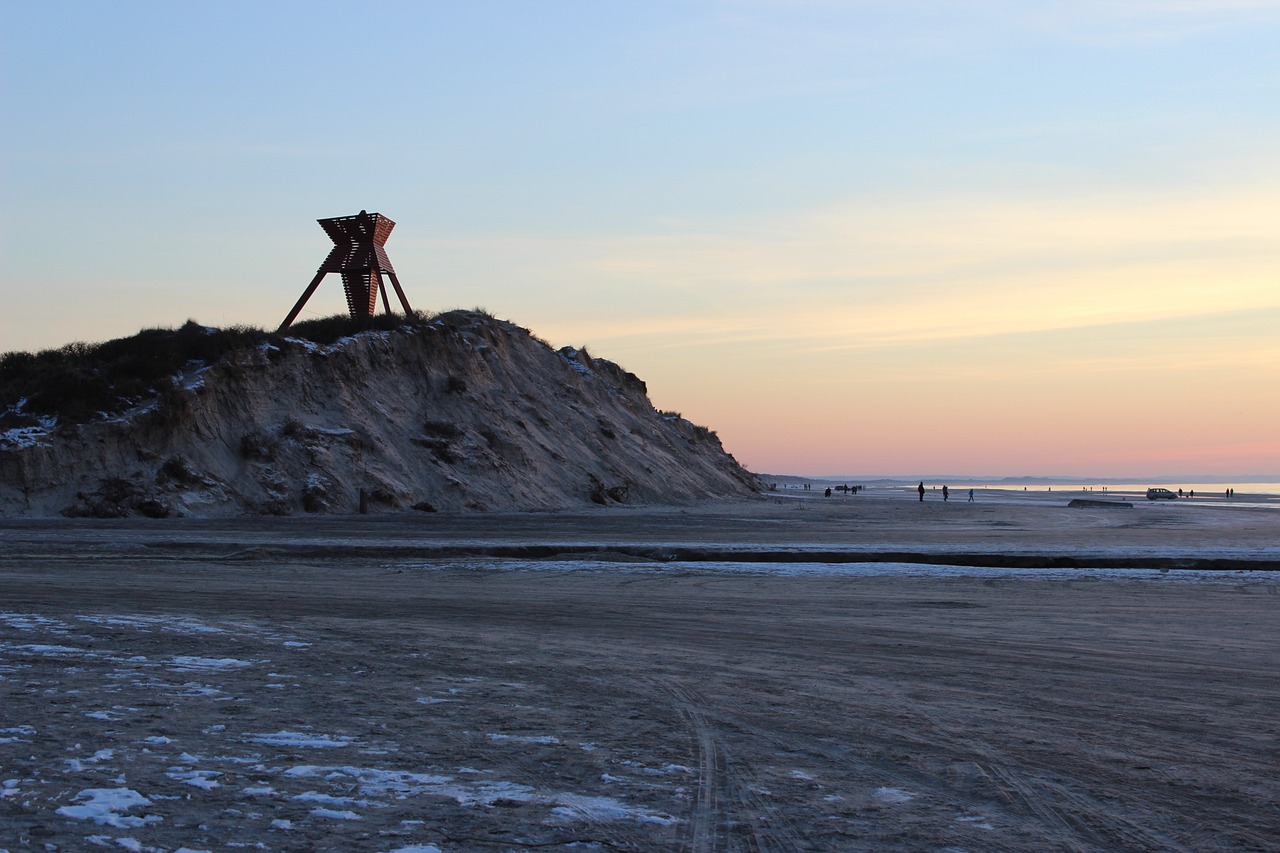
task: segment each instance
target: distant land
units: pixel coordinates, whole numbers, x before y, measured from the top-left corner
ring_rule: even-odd
[[[872,476],[855,474],[806,476],[802,475],[762,473],[758,475],[764,481],[781,483],[804,482],[842,483],[872,485],[911,485],[923,481],[927,483],[960,482],[997,486],[1060,485],[1112,485],[1144,483],[1162,484],[1169,483],[1189,483],[1230,485],[1244,483],[1280,483],[1280,474],[1225,475],[1221,474],[1171,474],[1098,477],[1062,476],[997,476],[962,474],[928,474],[893,476],[878,475]]]

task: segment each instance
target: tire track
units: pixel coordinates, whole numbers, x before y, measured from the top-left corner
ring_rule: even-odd
[[[737,770],[731,768],[729,760],[716,735],[716,730],[701,709],[703,702],[689,689],[671,682],[656,682],[654,686],[668,694],[675,708],[688,725],[697,742],[699,754],[698,792],[689,822],[686,849],[691,853],[713,853],[742,850],[758,853],[798,851],[808,848],[802,837],[784,817],[773,819],[765,816],[770,810],[769,805]]]

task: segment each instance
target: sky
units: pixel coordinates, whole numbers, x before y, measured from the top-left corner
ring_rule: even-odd
[[[560,345],[584,346],[646,380],[653,403],[713,429],[741,463],[758,472],[810,475],[1018,475],[1269,474],[1280,472],[1280,0],[733,0],[180,3],[0,0],[0,290],[0,350],[40,349],[183,324],[278,326],[332,245],[314,220],[371,210],[398,222],[386,249],[415,309],[481,308]],[[328,277],[302,318],[345,311],[339,278]]]

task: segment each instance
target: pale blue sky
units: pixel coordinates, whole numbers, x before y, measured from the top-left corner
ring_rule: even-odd
[[[429,310],[481,306],[560,344],[587,344],[648,380],[655,403],[717,429],[729,449],[757,471],[1126,474],[1156,471],[1280,471],[1280,109],[1280,1],[838,2],[97,3],[5,1],[0,132],[1,349],[38,348],[184,322],[278,324],[329,249],[315,218],[378,210],[399,223],[387,247],[414,306]],[[1148,411],[1178,415],[1176,434],[1079,438],[1061,417],[1068,412],[1132,422]],[[310,306],[317,314],[340,311],[342,287],[330,280]]]

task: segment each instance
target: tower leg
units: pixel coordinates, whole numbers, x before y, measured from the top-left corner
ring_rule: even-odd
[[[384,313],[390,314],[391,313],[385,285],[383,281],[381,272],[377,273],[378,290],[381,296],[384,309]]]
[[[282,332],[288,329],[319,285],[321,281],[327,273],[323,269],[318,272],[293,308],[277,330],[277,333]]]
[[[388,275],[406,315],[412,314],[412,310],[407,300],[394,272],[388,272]]]

